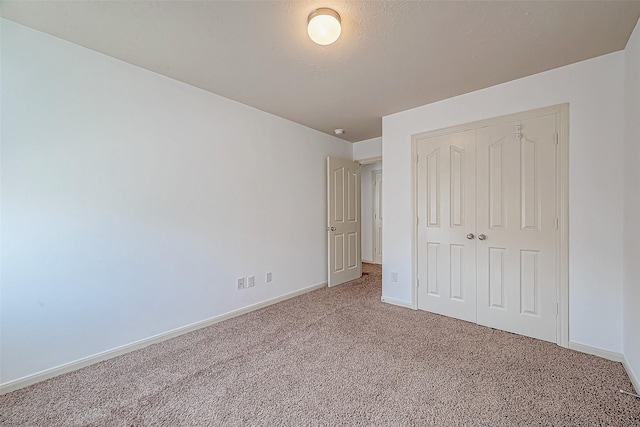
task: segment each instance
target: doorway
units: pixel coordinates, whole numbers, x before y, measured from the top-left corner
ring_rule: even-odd
[[[382,170],[383,164],[381,160],[377,160],[373,162],[361,164],[361,197],[362,215],[361,219],[362,223],[362,261],[366,263],[375,264],[381,264],[382,254],[382,250],[381,246],[382,240]]]

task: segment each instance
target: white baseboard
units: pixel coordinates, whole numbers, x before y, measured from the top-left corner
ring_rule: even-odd
[[[640,394],[640,381],[638,377],[631,367],[627,359],[623,355],[623,360],[622,362],[625,369],[637,394]]]
[[[601,357],[610,360],[618,362],[623,362],[625,356],[621,353],[614,352],[571,341],[569,341],[568,348],[577,351]]]
[[[0,385],[0,395],[37,383],[56,376],[82,368],[147,346],[156,343],[167,340],[186,333],[212,325],[277,303],[327,286],[327,281],[289,293],[216,316],[159,334],[128,344],[52,368],[48,369],[4,383]]]
[[[375,264],[374,261],[370,260],[368,260],[362,259],[361,261],[362,263]]]
[[[383,297],[382,296],[381,301],[386,303],[398,306],[411,309],[415,309],[411,303],[404,301],[392,298],[387,297]]]

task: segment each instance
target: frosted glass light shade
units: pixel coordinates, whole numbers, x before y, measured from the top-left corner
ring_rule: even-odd
[[[328,8],[315,9],[309,16],[308,21],[308,34],[312,41],[320,45],[328,45],[334,43],[339,37],[341,33],[341,22],[339,14],[333,10]]]

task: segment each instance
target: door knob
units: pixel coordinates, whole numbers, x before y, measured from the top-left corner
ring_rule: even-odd
[[[328,231],[336,231],[336,227],[332,227],[334,226],[330,227],[328,225],[327,230]]]
[[[467,234],[466,238],[470,240],[473,239],[474,239],[475,235],[472,233],[468,233],[470,234]]]
[[[483,234],[479,234],[481,235],[478,235],[478,239],[481,240],[485,240],[486,238],[487,237]]]

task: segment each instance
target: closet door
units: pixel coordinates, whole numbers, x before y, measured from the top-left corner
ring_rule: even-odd
[[[556,115],[549,115],[519,122],[479,129],[477,135],[477,323],[527,336],[554,342],[556,338],[557,297],[556,210]]]
[[[417,190],[418,269],[418,308],[424,310],[474,322],[476,321],[476,241],[474,236],[476,227],[475,196],[475,131],[471,131],[417,140]]]

